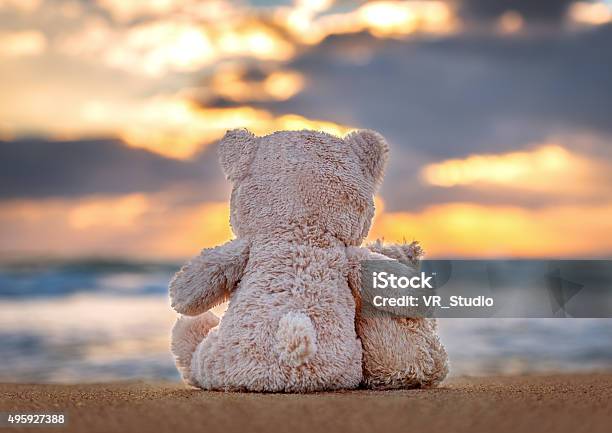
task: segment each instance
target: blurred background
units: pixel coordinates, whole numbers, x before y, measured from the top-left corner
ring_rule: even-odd
[[[522,0],[363,1],[333,0],[0,0],[0,359],[0,381],[96,381],[135,378],[177,378],[168,349],[169,330],[175,317],[166,298],[166,284],[179,265],[199,250],[231,239],[228,217],[229,184],[223,178],[216,159],[216,143],[228,128],[245,127],[260,135],[281,129],[317,129],[341,135],[357,127],[379,130],[391,144],[391,157],[369,239],[420,240],[429,257],[611,258],[612,241],[612,1]],[[612,369],[612,320],[569,319],[519,320],[442,320],[441,334],[451,356],[453,374],[520,374],[547,371]]]

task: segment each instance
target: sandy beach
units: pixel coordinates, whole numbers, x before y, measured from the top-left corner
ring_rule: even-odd
[[[53,411],[68,413],[68,424],[52,431],[83,432],[168,432],[177,433],[189,431],[258,432],[321,432],[340,431],[371,432],[375,431],[394,432],[448,431],[477,433],[528,432],[609,432],[612,424],[612,374],[567,375],[467,378],[453,378],[437,389],[375,392],[363,390],[303,395],[259,394],[208,392],[186,388],[182,384],[166,382],[121,382],[98,384],[58,385],[0,384],[0,411],[35,412]],[[41,431],[41,427],[19,427],[3,431]]]

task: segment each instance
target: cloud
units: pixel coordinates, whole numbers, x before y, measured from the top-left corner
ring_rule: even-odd
[[[520,14],[529,21],[559,21],[563,19],[572,0],[498,0],[494,1],[486,0],[462,0],[460,3],[460,13],[468,18],[483,19],[495,19],[507,11],[514,11]]]
[[[443,1],[378,1],[331,10],[332,2],[326,1],[298,2],[292,5],[257,9],[242,3],[215,1],[206,2],[161,0],[128,2],[113,0],[99,0],[98,4],[117,22],[111,22],[91,14],[90,19],[84,20],[80,29],[62,35],[58,44],[59,51],[72,56],[78,56],[132,73],[158,77],[174,72],[192,72],[227,59],[286,62],[305,49],[307,45],[317,44],[330,35],[368,32],[380,38],[401,38],[420,34],[438,35],[450,33],[458,29],[458,21],[451,7]]]
[[[48,254],[69,257],[95,256],[100,257],[128,257],[146,259],[184,259],[197,253],[203,247],[210,247],[224,242],[232,237],[229,225],[229,210],[226,202],[181,203],[174,194],[131,194],[116,196],[92,196],[76,199],[20,200],[0,203],[0,236],[3,240],[0,250],[0,256],[16,257]]]
[[[159,193],[155,194],[134,194],[115,196],[92,196],[76,199],[20,200],[0,203],[0,236],[3,240],[0,255],[15,257],[23,255],[59,255],[65,257],[130,257],[138,259],[184,259],[197,253],[202,248],[220,244],[233,237],[229,225],[229,209],[227,201],[213,202],[182,202],[175,194]],[[428,207],[418,212],[386,212],[378,199],[378,212],[368,239],[382,238],[390,242],[418,239],[425,247],[429,257],[606,257],[612,250],[612,207],[607,204],[584,206],[567,206],[532,210],[509,206],[488,206],[457,202]]]
[[[612,22],[612,4],[601,2],[575,2],[570,7],[568,13],[569,17],[576,23],[590,25],[603,25]]]
[[[95,63],[102,61],[105,65],[133,73],[158,76],[170,71],[193,71],[211,63],[216,59],[215,49],[209,36],[196,25],[188,22],[163,21],[149,22],[124,29],[118,29],[103,20],[93,19],[86,22],[82,29],[71,34],[62,36],[59,43],[59,51],[68,55],[81,57]]]
[[[141,18],[147,16],[158,16],[172,12],[193,2],[189,1],[171,0],[133,0],[129,1],[113,0],[96,0],[96,3],[102,8],[108,11],[117,21],[129,21],[137,18]]]
[[[131,147],[146,149],[166,157],[188,161],[219,139],[228,128],[247,126],[262,135],[279,129],[323,128],[340,136],[353,127],[370,127],[382,131],[392,144],[392,156],[383,191],[389,210],[411,210],[455,199],[487,204],[535,207],[569,201],[592,202],[593,194],[522,194],[473,188],[467,185],[444,188],[421,184],[419,177],[422,167],[449,159],[462,159],[475,154],[501,154],[527,150],[550,139],[568,151],[590,159],[592,153],[607,146],[612,129],[606,115],[612,108],[612,102],[605,96],[612,91],[607,75],[607,59],[599,55],[612,37],[612,28],[601,26],[591,31],[571,33],[561,31],[538,37],[507,38],[493,35],[455,36],[442,39],[401,41],[374,38],[365,34],[336,36],[300,55],[287,66],[252,67],[239,65],[216,68],[201,88],[185,89],[174,94],[147,95],[156,83],[113,75],[113,86],[108,85],[106,72],[89,86],[78,77],[97,77],[91,70],[77,73],[69,86],[59,87],[60,71],[50,69],[44,82],[50,88],[38,88],[34,79],[27,87],[32,91],[11,93],[16,83],[4,81],[11,103],[0,107],[5,131],[18,134],[28,130],[24,112],[44,128],[37,130],[67,137],[116,135]],[[289,99],[267,94],[266,83],[274,74],[298,77],[299,86],[289,85]],[[576,131],[591,134],[589,147],[580,145],[570,136]],[[224,106],[216,106],[212,96],[239,100]],[[610,161],[610,155],[602,152],[602,161]],[[15,70],[15,81],[21,75]],[[245,92],[234,92],[236,86]]]
[[[421,174],[424,181],[430,185],[447,188],[458,186],[468,186],[478,189],[494,188],[498,192],[503,188],[522,194],[538,193],[548,198],[559,195],[569,199],[577,197],[582,198],[590,197],[599,200],[611,200],[609,187],[612,183],[612,175],[610,175],[610,163],[592,157],[588,157],[569,151],[556,143],[543,143],[529,150],[499,154],[475,154],[462,159],[455,159],[429,164],[422,169]]]
[[[608,257],[612,249],[612,206],[606,203],[586,206],[570,205],[537,209],[528,209],[512,206],[488,206],[471,203],[453,202],[428,207],[419,212],[382,212],[377,216],[369,236],[371,240],[382,238],[389,242],[419,240],[425,248],[428,257],[476,257],[548,257],[552,258],[599,257]]]
[[[276,116],[266,110],[256,108],[246,105],[215,108],[199,105],[185,98],[179,97],[156,97],[140,102],[119,104],[115,103],[93,102],[84,108],[83,116],[84,124],[80,123],[77,131],[87,132],[83,125],[88,125],[90,131],[99,131],[109,134],[116,133],[129,146],[146,149],[168,157],[180,159],[189,159],[222,137],[227,130],[237,128],[248,128],[256,134],[263,135],[284,129],[318,129],[338,135],[343,135],[349,131],[349,127],[331,122],[312,119],[290,114]]]
[[[38,55],[44,52],[47,45],[46,36],[38,30],[25,30],[23,31],[9,32],[0,32],[0,57],[10,57],[31,56]]]
[[[274,14],[276,22],[285,28],[299,42],[305,44],[317,44],[326,38],[332,35],[366,32],[381,38],[393,38],[424,34],[437,35],[450,33],[457,30],[459,23],[453,9],[449,4],[442,1],[377,1],[375,2],[366,2],[353,9],[321,14],[318,12],[327,11],[330,5],[326,4],[321,10],[316,10],[306,7],[282,7]]]
[[[152,77],[160,77],[173,72],[192,72],[226,59],[241,58],[249,58],[262,61],[286,61],[293,57],[297,49],[291,39],[282,30],[263,21],[244,14],[237,15],[228,11],[226,15],[202,18],[186,17],[162,18],[123,27],[116,27],[103,20],[97,19],[86,21],[80,30],[64,35],[58,45],[60,51],[71,56],[78,56],[96,63],[101,61],[107,66],[119,69],[130,73],[146,75]]]
[[[37,10],[41,5],[43,0],[0,0],[0,11],[8,9],[16,10],[22,13],[31,13]]]
[[[612,58],[606,56],[612,37],[608,8],[599,3],[531,2],[526,0],[442,2],[395,1],[348,3],[316,0],[259,8],[244,2],[173,0],[134,1],[98,0],[53,13],[49,3],[0,1],[3,21],[20,18],[6,27],[27,29],[0,46],[3,63],[0,72],[0,136],[12,142],[0,142],[0,233],[6,250],[35,253],[184,256],[228,238],[227,207],[228,185],[223,179],[213,150],[226,129],[247,126],[259,135],[282,129],[314,128],[340,135],[355,127],[379,129],[391,142],[392,154],[382,193],[387,209],[379,214],[372,235],[394,240],[416,237],[435,255],[501,255],[604,254],[610,250],[609,203],[612,84],[609,78]],[[20,4],[28,4],[26,13],[13,11]],[[39,134],[48,139],[14,139]]]
[[[220,98],[236,102],[249,103],[274,100],[286,100],[294,96],[302,90],[305,83],[302,75],[296,71],[279,69],[266,72],[255,69],[248,69],[243,66],[235,64],[221,65],[214,73],[204,91],[207,93],[205,99]]]
[[[11,142],[0,142],[0,199],[17,199],[31,197],[75,197],[95,194],[118,195],[139,192],[152,192],[177,188],[183,188],[194,194],[194,199],[205,197],[208,201],[225,197],[225,186],[221,172],[216,161],[215,151],[205,152],[195,161],[180,161],[169,159],[142,149],[129,148],[120,142],[112,140],[52,141],[38,139],[24,139]]]
[[[510,150],[564,131],[583,130],[604,135],[612,134],[612,126],[606,113],[612,112],[612,83],[608,78],[612,58],[601,56],[612,40],[612,26],[601,26],[588,31],[574,33],[561,30],[542,36],[535,35],[513,38],[495,35],[460,35],[431,41],[425,40],[398,41],[374,39],[366,35],[342,36],[331,38],[292,61],[288,66],[301,72],[309,85],[288,101],[271,102],[264,106],[276,112],[294,112],[308,117],[315,116],[383,131],[394,144],[432,157],[446,157],[495,149],[499,151]]]
[[[109,12],[116,21],[124,23],[149,18],[156,18],[161,16],[176,15],[174,14],[191,16],[195,18],[210,17],[208,18],[224,15],[235,9],[232,2],[216,0],[132,0],[128,1],[118,0],[95,0],[99,7]]]
[[[525,21],[522,16],[518,12],[512,11],[507,11],[502,14],[499,18],[498,23],[498,27],[501,33],[508,34],[512,34],[520,32],[523,28],[525,24]]]
[[[205,147],[220,139],[228,129],[259,126],[271,120],[272,116],[267,111],[246,106],[223,108],[211,108],[203,107],[185,98],[160,96],[148,99],[126,103],[111,101],[92,101],[83,108],[83,117],[90,130],[104,132],[108,134],[115,134],[122,138],[128,146],[146,149],[165,156],[180,159],[191,158]],[[84,132],[83,124],[81,124],[79,129]]]
[[[89,137],[117,137],[130,147],[143,148],[168,157],[179,159],[190,159],[222,137],[228,129],[248,127],[258,134],[265,134],[288,128],[315,128],[342,135],[349,130],[349,126],[291,114],[276,115],[264,109],[240,103],[222,107],[208,105],[212,91],[208,94],[204,105],[196,102],[197,92],[186,91],[184,95],[175,94],[148,96],[131,96],[130,92],[137,93],[139,88],[147,89],[147,84],[119,78],[113,84],[92,79],[94,83],[101,85],[93,90],[82,80],[84,75],[78,74],[71,86],[56,83],[62,77],[54,77],[52,72],[43,83],[24,73],[20,82],[31,82],[31,86],[22,91],[10,84],[20,81],[17,69],[10,80],[0,81],[0,88],[7,97],[0,102],[0,133],[9,137],[32,133],[63,139],[78,140]],[[293,92],[299,84],[299,75],[280,71],[273,72],[260,84],[244,84],[250,90],[243,96],[253,100],[257,90],[281,99]],[[217,83],[214,91],[228,97],[237,95],[227,90],[227,83]],[[272,83],[275,90],[268,89]]]

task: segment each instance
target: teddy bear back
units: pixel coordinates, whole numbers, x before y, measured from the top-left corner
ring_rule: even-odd
[[[388,152],[388,145],[380,134],[367,130],[356,131],[342,138],[321,132],[305,130],[299,131],[281,131],[259,138],[245,129],[229,131],[219,144],[220,162],[226,176],[232,183],[230,214],[231,225],[236,236],[265,239],[271,237],[312,243],[331,244],[359,245],[367,234],[374,212],[374,194],[382,179]]]

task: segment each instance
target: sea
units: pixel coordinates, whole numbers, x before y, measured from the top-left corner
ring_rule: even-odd
[[[170,307],[167,295],[168,282],[179,267],[179,263],[140,263],[117,261],[90,260],[75,262],[40,261],[35,264],[0,264],[0,382],[51,383],[98,382],[120,380],[179,380],[169,349],[170,330],[177,316]],[[612,370],[612,319],[582,319],[562,318],[540,319],[490,319],[439,319],[439,331],[450,358],[452,376],[468,376],[607,371]],[[215,311],[222,316],[223,306]]]

